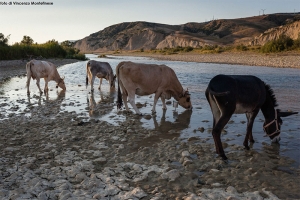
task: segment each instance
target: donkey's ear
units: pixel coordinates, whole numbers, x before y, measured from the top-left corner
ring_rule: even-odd
[[[281,111],[278,113],[280,117],[286,117],[291,115],[298,114],[298,112],[281,112]]]

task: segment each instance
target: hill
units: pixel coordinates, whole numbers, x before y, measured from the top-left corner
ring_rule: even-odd
[[[288,32],[298,36],[299,31],[296,27],[300,26],[296,22],[300,20],[300,13],[279,13],[275,14],[263,15],[244,18],[230,19],[222,19],[199,23],[195,22],[192,22],[180,25],[170,25],[140,21],[134,22],[126,22],[110,26],[104,29],[75,42],[75,48],[79,49],[82,52],[96,52],[116,50],[123,49],[121,50],[159,49],[166,48],[164,47],[173,48],[179,46],[184,47],[189,46],[196,48],[207,45],[213,45],[256,44],[261,44],[274,37],[274,36],[261,38],[271,33],[275,33],[277,29],[289,26],[289,31],[280,31],[283,33]],[[290,25],[295,23],[294,27]],[[294,31],[295,26],[297,30]]]

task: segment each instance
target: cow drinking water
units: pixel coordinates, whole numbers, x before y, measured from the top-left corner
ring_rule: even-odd
[[[44,93],[48,93],[48,82],[52,80],[56,82],[57,84],[56,89],[58,86],[64,90],[66,90],[66,87],[64,82],[64,78],[61,78],[58,72],[56,67],[53,63],[46,61],[35,60],[31,60],[26,64],[27,80],[26,86],[27,88],[27,93],[30,94],[29,87],[30,83],[30,79],[36,79],[36,83],[41,94],[43,92],[42,91],[40,87],[40,78],[44,78],[45,82]]]
[[[87,72],[86,79],[86,86],[88,86],[88,82],[90,82],[91,86],[91,91],[93,92],[94,89],[93,88],[95,78],[98,77],[100,80],[100,84],[98,89],[101,90],[102,79],[104,78],[109,82],[110,88],[114,88],[115,86],[115,82],[116,76],[114,76],[113,71],[109,63],[105,62],[95,61],[96,60],[91,60],[87,62],[86,68]]]
[[[160,97],[162,101],[163,105],[163,109],[166,109],[165,99],[169,99],[172,97],[178,101],[179,105],[187,109],[192,109],[192,103],[191,105],[190,95],[187,90],[184,90],[175,73],[174,70],[169,67],[164,65],[146,64],[137,63],[129,62],[120,62],[116,68],[116,72],[118,80],[118,108],[121,108],[122,104],[122,98],[124,102],[126,110],[128,111],[127,98],[129,102],[137,114],[141,114],[136,105],[135,104],[135,94],[142,96],[151,94],[155,93],[154,102],[152,112],[155,112],[155,108],[158,98]]]
[[[227,159],[223,149],[220,136],[223,129],[233,114],[246,114],[248,122],[246,131],[247,131],[243,144],[249,150],[248,141],[253,143],[254,141],[252,134],[252,129],[255,118],[260,110],[264,116],[265,120],[263,128],[267,136],[269,136],[273,142],[279,142],[280,138],[280,129],[282,122],[281,117],[285,117],[293,114],[297,114],[297,112],[282,112],[274,107],[278,105],[272,89],[260,79],[254,76],[244,75],[218,75],[211,79],[206,90],[205,94],[211,108],[213,116],[213,128],[212,133],[214,140],[217,153],[225,160]]]

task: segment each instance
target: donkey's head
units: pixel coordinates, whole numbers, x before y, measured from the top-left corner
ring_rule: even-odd
[[[282,112],[278,109],[275,110],[274,118],[273,120],[271,119],[266,119],[263,126],[264,130],[265,131],[267,136],[269,136],[273,143],[274,142],[279,142],[281,138],[280,139],[281,126],[283,122],[281,118],[282,117],[286,117],[295,114],[299,113],[297,112]]]

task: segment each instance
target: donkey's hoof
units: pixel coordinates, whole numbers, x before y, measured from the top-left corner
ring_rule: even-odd
[[[224,161],[228,160],[228,159],[225,154],[219,156],[223,159],[221,160],[225,160]]]

